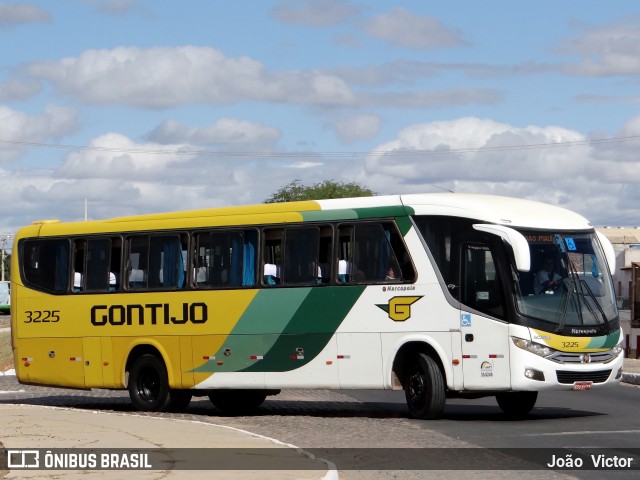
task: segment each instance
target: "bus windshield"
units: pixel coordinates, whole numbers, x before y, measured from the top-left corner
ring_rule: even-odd
[[[594,232],[566,233],[520,231],[529,242],[531,258],[531,270],[528,274],[519,273],[516,291],[516,303],[518,311],[526,317],[550,323],[549,331],[583,334],[592,333],[595,327],[609,331],[609,323],[617,318],[617,309],[611,279],[602,249]]]

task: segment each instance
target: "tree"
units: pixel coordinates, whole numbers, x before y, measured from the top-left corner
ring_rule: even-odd
[[[354,182],[345,183],[340,181],[328,180],[323,181],[310,186],[306,186],[302,184],[300,179],[295,179],[280,189],[265,200],[265,203],[274,203],[296,201],[329,199],[333,198],[366,197],[375,195],[375,192],[365,186],[361,186]]]

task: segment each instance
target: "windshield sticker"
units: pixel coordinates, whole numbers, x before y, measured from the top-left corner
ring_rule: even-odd
[[[553,235],[549,234],[525,234],[524,236],[529,243],[537,244],[541,243],[545,244],[549,244],[553,243],[554,239]]]
[[[573,238],[565,238],[565,242],[568,250],[571,251],[575,251],[577,250],[575,242]]]

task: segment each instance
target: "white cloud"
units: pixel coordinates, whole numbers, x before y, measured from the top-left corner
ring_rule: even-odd
[[[603,157],[599,149],[586,143],[587,137],[582,133],[554,126],[530,126],[522,128],[489,120],[470,117],[411,126],[399,132],[396,139],[379,146],[365,159],[363,171],[358,178],[367,180],[372,189],[382,193],[435,191],[436,185],[457,191],[468,191],[516,196],[559,204],[587,215],[596,222],[604,223],[611,215],[612,203],[616,203],[618,189],[640,182],[640,159],[628,157],[622,162]],[[615,206],[621,218],[638,218],[634,206],[628,204]],[[575,146],[552,146],[561,143],[578,142]]]
[[[610,177],[617,176],[623,180],[630,174],[630,178],[637,178],[637,173],[640,161],[638,155],[638,151],[640,147],[640,115],[627,120],[613,137],[618,140],[597,143],[594,148],[594,156],[603,163],[607,162],[609,166],[608,171],[604,174]]]
[[[0,82],[0,101],[9,101],[24,100],[37,94],[41,89],[37,82],[26,80],[21,80],[14,79],[4,82]]]
[[[263,126],[263,124],[233,119],[220,119],[210,126],[189,128],[175,121],[165,121],[159,125],[145,136],[147,140],[163,144],[217,145],[221,147],[242,147],[246,149],[267,149],[272,147],[282,135],[277,128]]]
[[[477,104],[496,104],[502,101],[504,94],[494,89],[474,88],[454,88],[456,89],[389,92],[364,92],[358,95],[358,105],[364,107],[405,108],[409,109],[430,108],[441,108],[449,106]]]
[[[372,37],[387,41],[392,44],[417,49],[426,49],[458,47],[466,45],[459,32],[449,28],[433,17],[415,14],[399,6],[390,11],[376,16],[366,23],[365,29]]]
[[[11,231],[24,222],[43,218],[80,219],[83,213],[83,199],[88,199],[90,218],[105,218],[130,214],[258,203],[297,177],[307,185],[327,179],[358,182],[381,194],[438,191],[443,188],[459,192],[487,193],[533,199],[563,206],[581,213],[597,224],[638,224],[637,202],[640,198],[637,187],[640,182],[640,160],[630,152],[637,143],[617,142],[605,144],[589,144],[586,134],[557,126],[515,126],[486,119],[466,118],[413,125],[398,132],[396,138],[378,146],[363,160],[356,154],[349,155],[277,153],[255,156],[251,153],[200,155],[185,143],[137,142],[122,134],[112,133],[95,138],[88,149],[69,153],[59,167],[51,171],[23,170],[12,172],[0,169],[3,192],[14,201],[0,205],[0,231]],[[619,134],[633,134],[640,129],[640,116],[621,126]],[[575,146],[553,146],[561,142],[573,142]]]
[[[74,108],[49,105],[41,115],[31,116],[23,112],[12,109],[6,106],[0,105],[0,138],[3,142],[0,146],[0,162],[15,160],[23,154],[26,147],[23,143],[41,143],[52,138],[57,138],[75,131],[78,126],[78,113]]]
[[[353,93],[347,84],[338,77],[311,71],[296,71],[270,72],[260,62],[247,57],[228,58],[221,51],[208,47],[185,46],[181,47],[157,47],[145,49],[133,47],[121,47],[110,50],[87,50],[77,57],[70,57],[57,61],[37,62],[30,65],[27,70],[34,78],[50,81],[60,93],[78,97],[88,104],[121,104],[146,108],[162,108],[185,104],[231,104],[244,100],[328,106],[348,105],[354,102]]]
[[[280,0],[277,6],[271,10],[271,16],[282,23],[306,25],[317,27],[324,27],[339,23],[358,13],[361,9],[360,7],[349,5],[347,0]]]
[[[109,15],[121,15],[130,12],[136,8],[136,0],[82,0],[86,3],[93,6],[100,12]]]
[[[382,119],[379,115],[373,114],[362,114],[354,116],[342,118],[335,121],[333,125],[333,129],[342,142],[347,144],[370,139],[376,136],[379,131]]]
[[[137,144],[126,136],[116,133],[108,133],[93,140],[86,149],[70,153],[62,164],[56,171],[56,175],[61,178],[74,179],[88,178],[133,179],[140,181],[160,181],[165,178],[171,178],[170,171],[172,167],[188,161],[193,155],[180,155],[180,151],[185,145],[170,145],[153,143]]]
[[[637,16],[630,16],[619,21],[584,29],[582,34],[566,42],[559,51],[583,58],[578,64],[568,64],[564,67],[566,72],[574,75],[597,76],[624,75],[640,75],[640,23]]]
[[[343,158],[325,158],[321,156],[300,157],[292,152],[253,157],[251,153],[224,155],[200,155],[184,144],[138,143],[119,133],[109,133],[96,138],[85,149],[68,153],[61,165],[52,170],[26,170],[8,171],[0,169],[0,181],[7,185],[3,191],[12,202],[0,203],[0,231],[14,231],[20,226],[36,219],[57,218],[65,221],[82,219],[84,198],[89,202],[89,217],[93,219],[152,212],[183,210],[221,206],[260,203],[279,188],[296,178],[302,178],[305,183],[313,183],[328,178],[350,180],[361,167],[359,161],[345,162]]]
[[[0,3],[0,28],[21,24],[41,22],[47,22],[51,21],[51,15],[39,7],[31,4],[11,4],[2,2],[4,3]]]
[[[397,108],[437,108],[454,105],[493,104],[503,101],[503,93],[494,89],[469,87],[448,89],[377,91],[363,89],[355,92],[349,82],[355,82],[366,87],[388,85],[398,82],[411,83],[446,67],[415,62],[402,62],[381,67],[364,67],[357,69],[268,71],[261,62],[245,57],[229,58],[218,50],[207,47],[184,46],[180,47],[158,47],[146,49],[121,47],[110,50],[88,50],[76,57],[65,58],[61,60],[31,63],[26,69],[35,80],[50,82],[60,94],[79,98],[83,102],[94,105],[115,104],[144,108],[166,108],[191,104],[228,105],[246,101],[252,101],[324,107]]]

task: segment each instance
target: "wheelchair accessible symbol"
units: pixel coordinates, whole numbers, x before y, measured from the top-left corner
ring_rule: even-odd
[[[462,327],[471,327],[471,314],[467,313],[465,314],[461,314],[460,325]]]
[[[576,251],[577,249],[575,242],[573,238],[565,238],[565,242],[569,251]]]

